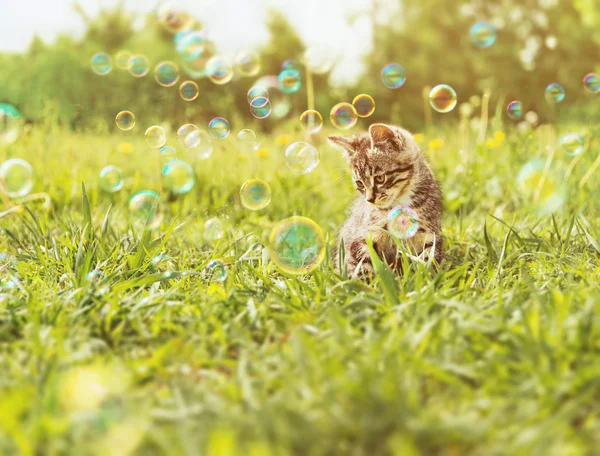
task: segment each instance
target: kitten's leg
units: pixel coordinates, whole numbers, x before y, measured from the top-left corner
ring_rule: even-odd
[[[443,258],[443,240],[441,235],[437,235],[434,233],[425,231],[420,229],[415,236],[409,239],[408,242],[414,254],[419,256],[427,263],[432,256],[438,266]],[[433,266],[437,269],[436,265]]]
[[[348,274],[354,278],[362,278],[367,279],[374,276],[374,271],[372,261],[366,242],[363,240],[355,240],[346,244],[346,261]]]

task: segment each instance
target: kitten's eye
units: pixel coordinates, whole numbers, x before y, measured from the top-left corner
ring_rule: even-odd
[[[375,176],[375,183],[380,184],[384,183],[386,180],[386,175],[378,175],[380,176]]]
[[[364,185],[362,181],[358,180],[356,181],[355,182],[355,183],[357,187],[358,188],[362,190],[363,188],[364,190]]]

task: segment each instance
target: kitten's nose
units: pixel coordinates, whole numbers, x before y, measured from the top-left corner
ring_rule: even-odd
[[[373,193],[372,195],[367,196],[367,201],[372,204],[373,203],[375,202],[376,197]]]

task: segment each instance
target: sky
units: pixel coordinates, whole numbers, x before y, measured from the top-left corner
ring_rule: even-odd
[[[173,2],[201,20],[215,41],[220,52],[230,56],[239,50],[256,47],[268,39],[265,23],[266,12],[269,7],[276,7],[284,13],[308,45],[330,48],[337,62],[332,75],[333,82],[352,83],[360,74],[363,68],[362,56],[369,51],[371,42],[371,24],[367,13],[372,0],[179,0]],[[59,33],[68,33],[78,37],[82,35],[85,25],[73,8],[73,0],[0,0],[10,6],[3,8],[0,17],[0,52],[21,52],[27,48],[33,36],[37,34],[46,42],[51,43]],[[146,13],[155,9],[160,0],[125,0],[126,9],[135,12]],[[88,15],[95,16],[101,8],[115,5],[119,0],[78,0]],[[355,18],[349,26],[349,17]]]

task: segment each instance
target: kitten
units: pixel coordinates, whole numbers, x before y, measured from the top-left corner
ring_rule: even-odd
[[[442,197],[440,188],[424,156],[410,133],[402,128],[380,124],[372,124],[367,133],[349,137],[331,136],[328,140],[344,149],[350,164],[355,187],[362,195],[353,206],[349,216],[340,231],[340,242],[344,245],[347,270],[352,277],[369,277],[374,274],[372,262],[366,241],[371,234],[374,248],[380,258],[397,271],[402,273],[399,260],[398,247],[392,238],[380,229],[388,230],[388,212],[395,207],[402,205],[410,206],[417,214],[418,229],[415,235],[403,240],[404,245],[413,254],[428,260],[432,252],[438,265],[443,259],[443,241],[441,232],[442,208]],[[336,269],[340,269],[337,253],[334,257]]]

